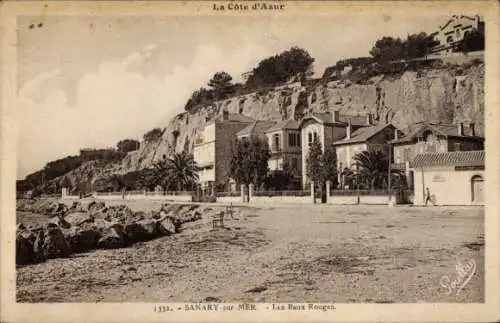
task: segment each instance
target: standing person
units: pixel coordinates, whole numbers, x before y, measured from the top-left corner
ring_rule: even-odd
[[[427,186],[426,191],[425,204],[427,207],[427,203],[430,202],[432,203],[430,191],[428,187]]]

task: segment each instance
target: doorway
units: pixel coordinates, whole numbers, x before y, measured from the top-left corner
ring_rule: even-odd
[[[480,204],[484,203],[484,191],[483,193],[484,187],[484,181],[482,177],[483,176],[476,175],[471,178],[471,182],[472,202]]]

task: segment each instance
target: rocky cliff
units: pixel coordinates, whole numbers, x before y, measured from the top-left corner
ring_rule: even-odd
[[[362,84],[356,84],[347,79],[340,81],[316,81],[303,84],[299,82],[238,96],[202,107],[193,113],[184,112],[176,116],[165,125],[162,137],[151,141],[143,141],[139,150],[130,153],[119,163],[96,168],[86,163],[66,175],[72,183],[94,181],[98,178],[105,178],[116,173],[123,174],[150,166],[154,161],[172,153],[184,150],[192,151],[195,138],[203,129],[207,121],[222,113],[223,109],[261,120],[273,120],[298,119],[310,112],[320,112],[338,110],[345,114],[359,114],[372,113],[375,122],[390,122],[403,131],[411,131],[414,124],[421,121],[450,123],[451,122],[475,122],[478,134],[484,135],[484,64],[480,61],[476,61],[458,65],[447,64],[439,68],[422,69],[416,72],[409,71],[397,76],[377,76],[367,80]],[[62,184],[62,177],[53,180]]]
[[[320,112],[338,110],[346,114],[358,114],[372,113],[376,122],[390,122],[403,131],[409,131],[416,122],[424,121],[435,122],[475,122],[479,134],[484,134],[484,64],[476,61],[476,64],[458,65],[450,65],[437,69],[424,69],[417,72],[408,71],[397,77],[387,77],[379,76],[371,78],[365,85],[353,84],[348,80],[324,82],[314,82],[307,84],[295,83],[267,90],[235,97],[201,108],[195,113],[182,113],[173,118],[166,126],[161,140],[141,143],[140,150],[130,153],[123,161],[119,168],[121,172],[136,170],[149,166],[155,160],[176,151],[192,150],[194,139],[203,128],[206,122],[226,109],[232,113],[239,113],[256,119],[275,120],[298,119],[309,112]]]

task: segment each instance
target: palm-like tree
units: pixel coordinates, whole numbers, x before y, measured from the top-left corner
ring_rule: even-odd
[[[384,152],[380,150],[368,150],[356,154],[353,158],[358,168],[358,175],[363,182],[371,189],[387,187],[387,175],[389,167],[389,160]],[[401,176],[401,171],[394,169],[391,172],[391,181],[393,177],[397,181]]]
[[[170,157],[165,160],[165,165],[167,169],[168,177],[170,179],[177,184],[177,189],[180,191],[187,187],[194,184],[199,178],[198,173],[199,168],[192,154],[189,154],[184,151],[183,152],[174,154]]]

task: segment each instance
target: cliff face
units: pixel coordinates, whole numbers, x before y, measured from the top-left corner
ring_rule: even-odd
[[[206,121],[221,113],[224,108],[233,113],[239,113],[256,119],[273,120],[298,119],[309,112],[320,112],[338,110],[346,114],[358,114],[372,113],[376,122],[390,122],[403,131],[411,131],[411,125],[419,121],[440,122],[475,122],[478,133],[484,135],[484,64],[472,65],[467,66],[449,66],[445,69],[429,69],[416,72],[405,72],[402,76],[390,78],[376,77],[369,80],[367,85],[352,84],[348,81],[336,81],[307,85],[296,83],[271,89],[265,92],[257,92],[235,97],[201,108],[195,113],[182,113],[173,118],[165,127],[165,132],[159,141],[141,143],[140,150],[130,153],[118,168],[121,173],[139,169],[150,166],[152,162],[175,151],[179,152],[185,149],[192,152],[194,139],[202,131]]]
[[[162,137],[156,140],[142,142],[139,150],[129,153],[120,163],[100,165],[85,163],[66,175],[73,184],[94,182],[98,179],[105,179],[116,173],[123,174],[150,166],[155,161],[166,155],[184,150],[192,151],[194,140],[203,129],[207,121],[222,113],[223,108],[232,113],[239,113],[259,120],[272,120],[299,119],[309,112],[321,112],[339,110],[345,114],[358,114],[372,113],[376,122],[390,122],[403,131],[411,131],[413,124],[420,121],[439,122],[475,122],[478,135],[484,135],[484,65],[478,63],[460,66],[454,65],[439,69],[427,69],[416,72],[406,72],[400,76],[391,78],[379,76],[368,80],[367,85],[353,84],[349,80],[310,84],[296,83],[235,97],[200,108],[194,113],[183,113],[176,116],[166,124]],[[52,181],[62,184],[63,176]]]

